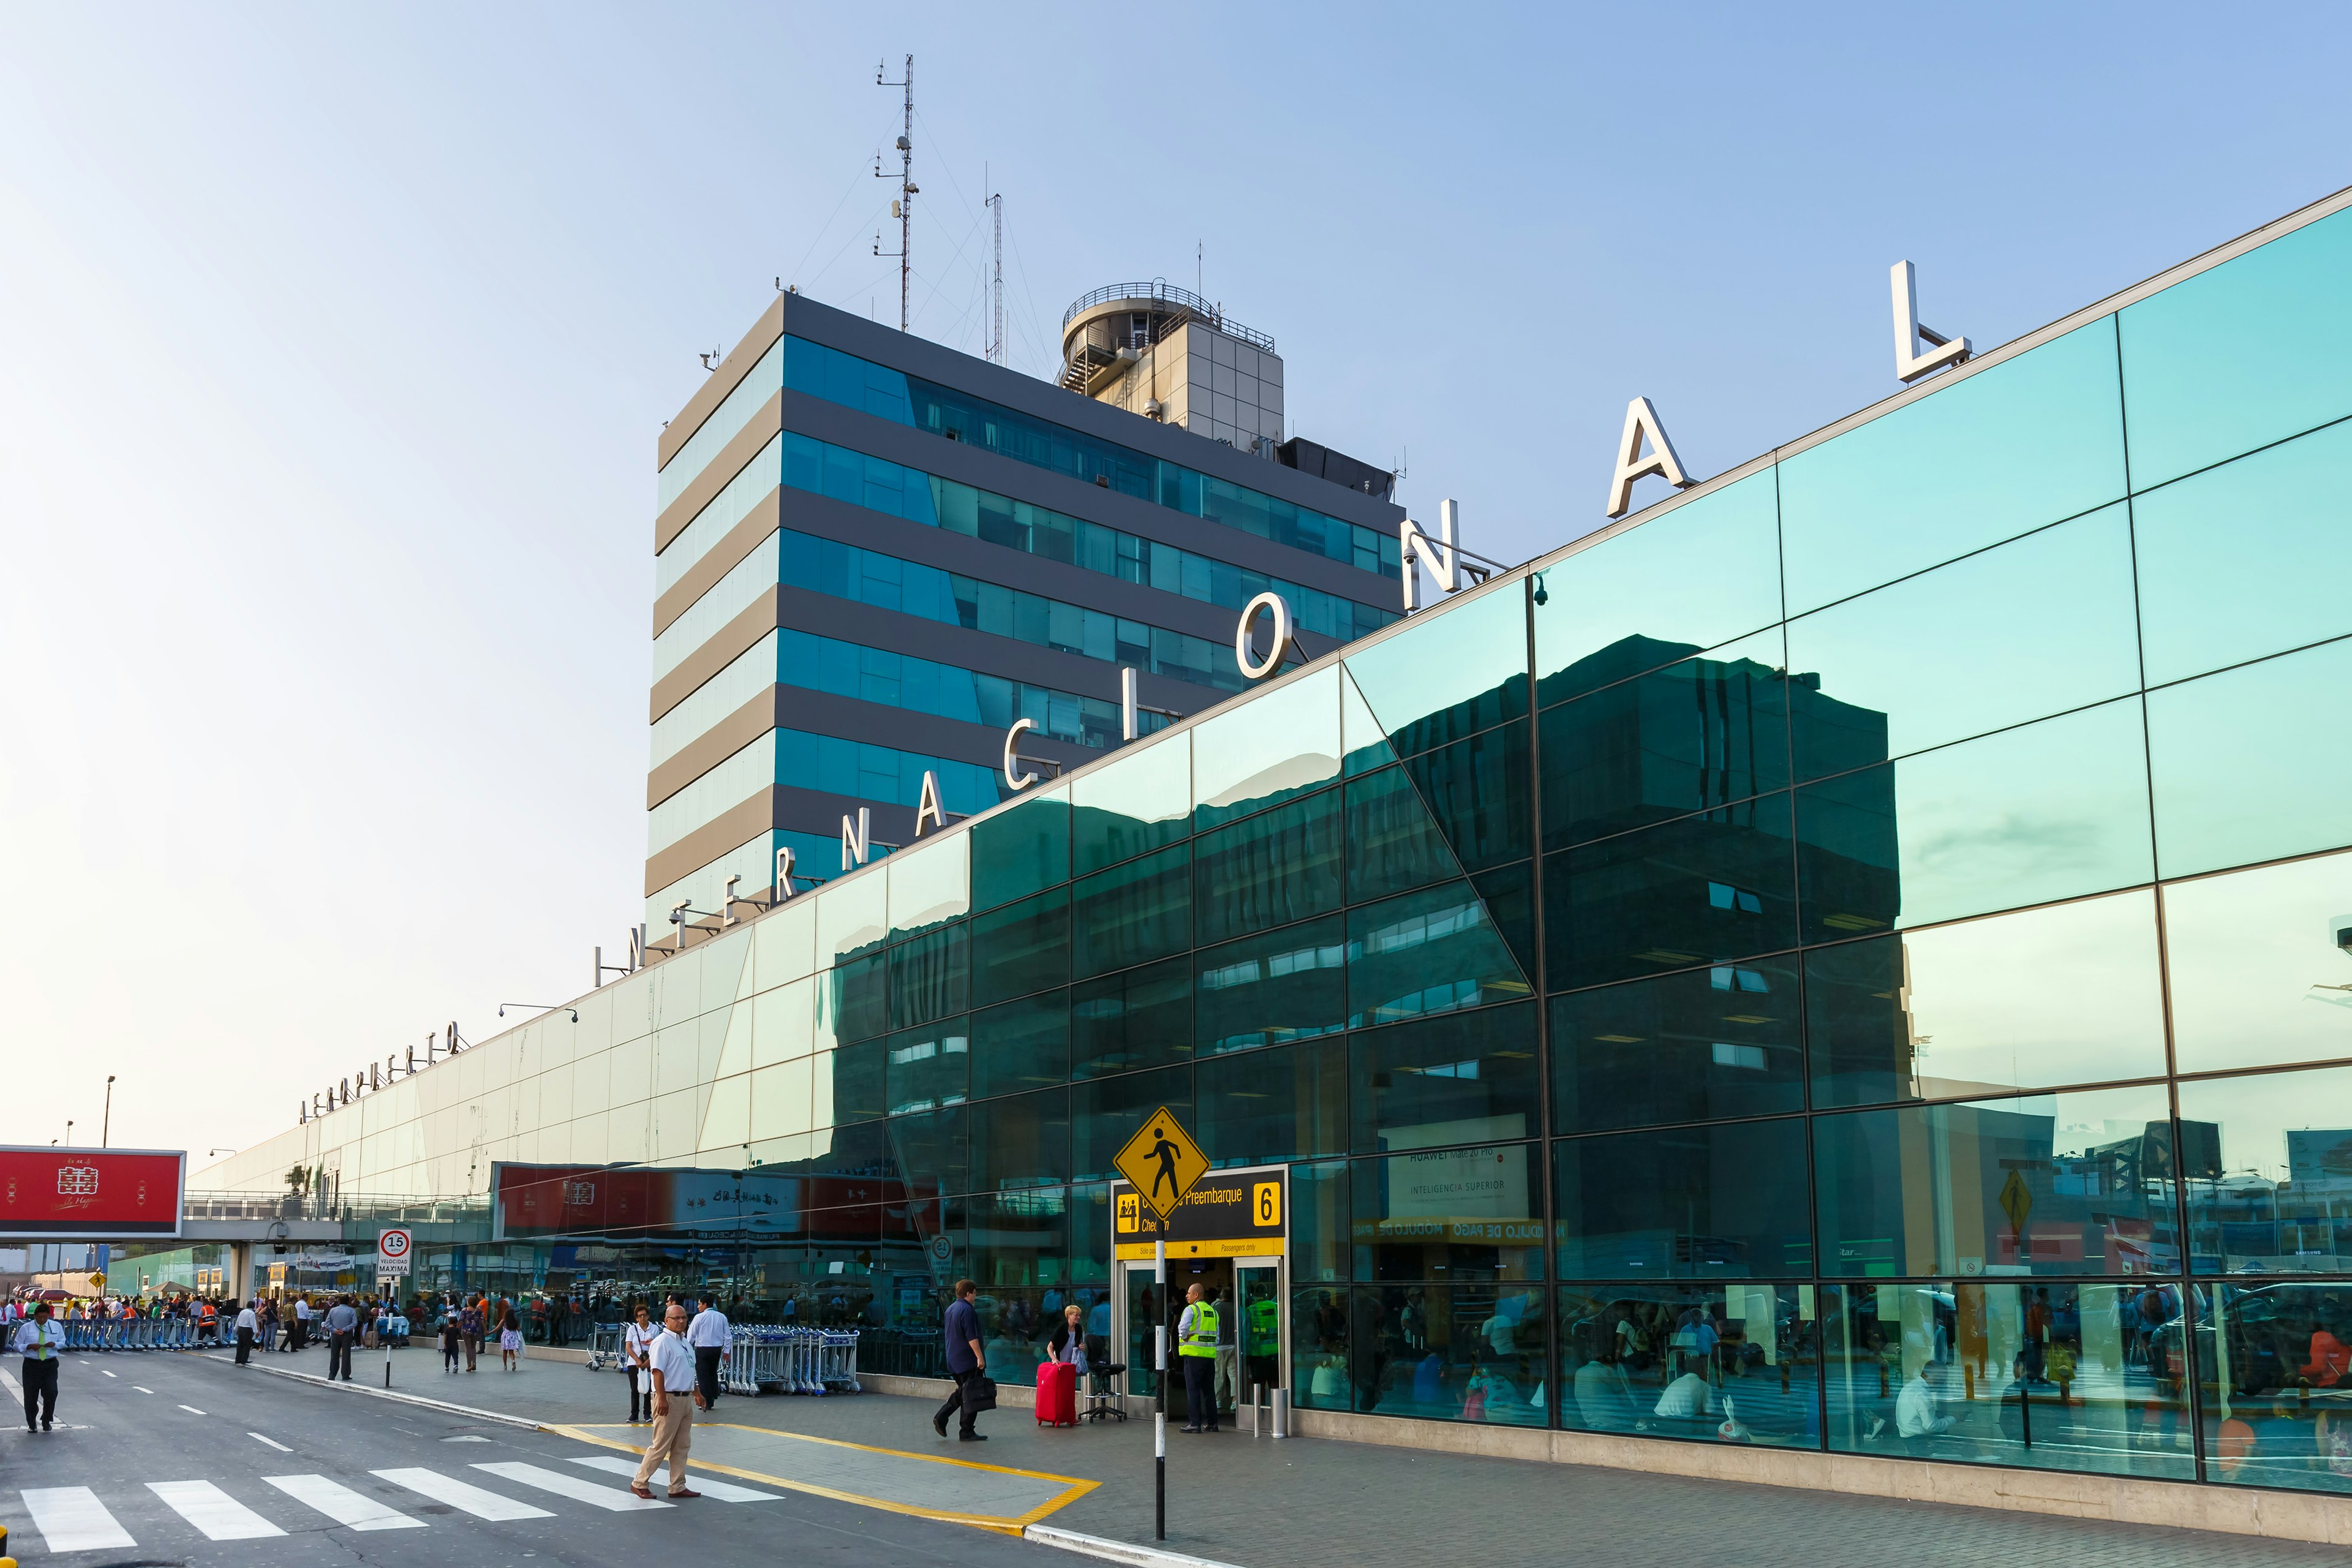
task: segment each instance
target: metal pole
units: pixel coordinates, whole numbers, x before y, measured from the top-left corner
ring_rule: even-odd
[[[106,1089],[102,1120],[101,1146],[102,1150],[108,1146],[110,1131],[110,1105],[111,1087],[116,1079],[116,1075],[109,1075],[106,1080]]]
[[[1155,1417],[1155,1540],[1165,1541],[1166,1486],[1165,1445],[1168,1391],[1167,1323],[1168,1304],[1165,1237],[1155,1241],[1156,1320],[1154,1329],[1154,1354],[1158,1376]]]

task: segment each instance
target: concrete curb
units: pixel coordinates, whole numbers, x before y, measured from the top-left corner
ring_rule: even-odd
[[[327,1387],[339,1387],[371,1397],[429,1408],[535,1431],[544,1429],[541,1424],[531,1419],[467,1406],[394,1390],[381,1389],[355,1381],[344,1384],[322,1376],[254,1362],[249,1367],[270,1375]],[[216,1355],[199,1354],[199,1358],[214,1364],[235,1364],[220,1362]]]
[[[1140,1568],[1234,1568],[1230,1564],[1176,1552],[1089,1535],[1045,1524],[1032,1524],[1022,1531],[1024,1541]]]

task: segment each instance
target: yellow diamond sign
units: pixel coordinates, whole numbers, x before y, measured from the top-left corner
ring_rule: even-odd
[[[1177,1119],[1163,1106],[1146,1121],[1116,1157],[1115,1167],[1134,1187],[1139,1198],[1164,1217],[1172,1215],[1177,1205],[1210,1167],[1209,1159]]]
[[[1999,1194],[1999,1203],[2011,1219],[2013,1231],[2021,1239],[2026,1222],[2033,1205],[2033,1195],[2018,1172],[2012,1170],[2009,1174]]]

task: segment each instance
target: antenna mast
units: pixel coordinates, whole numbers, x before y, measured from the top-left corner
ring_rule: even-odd
[[[891,205],[901,224],[901,250],[895,255],[901,262],[901,331],[909,330],[911,198],[919,190],[911,178],[912,85],[912,54],[905,56],[903,78],[901,83],[887,83],[884,66],[877,64],[877,85],[903,87],[904,90],[904,127],[896,145],[902,154],[901,197]],[[878,154],[875,176],[885,179]],[[878,249],[878,236],[874,253],[878,257],[888,256]]]
[[[1000,192],[990,195],[989,204],[993,210],[994,253],[992,283],[992,339],[988,358],[999,364],[1008,363],[1004,331],[1004,301],[1002,261],[1003,241],[1003,196]]]

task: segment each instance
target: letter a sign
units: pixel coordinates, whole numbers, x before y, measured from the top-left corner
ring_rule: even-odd
[[[1211,1162],[1178,1120],[1163,1106],[1147,1120],[1115,1158],[1115,1168],[1134,1186],[1136,1193],[1165,1219],[1172,1215],[1184,1196],[1208,1170]]]

